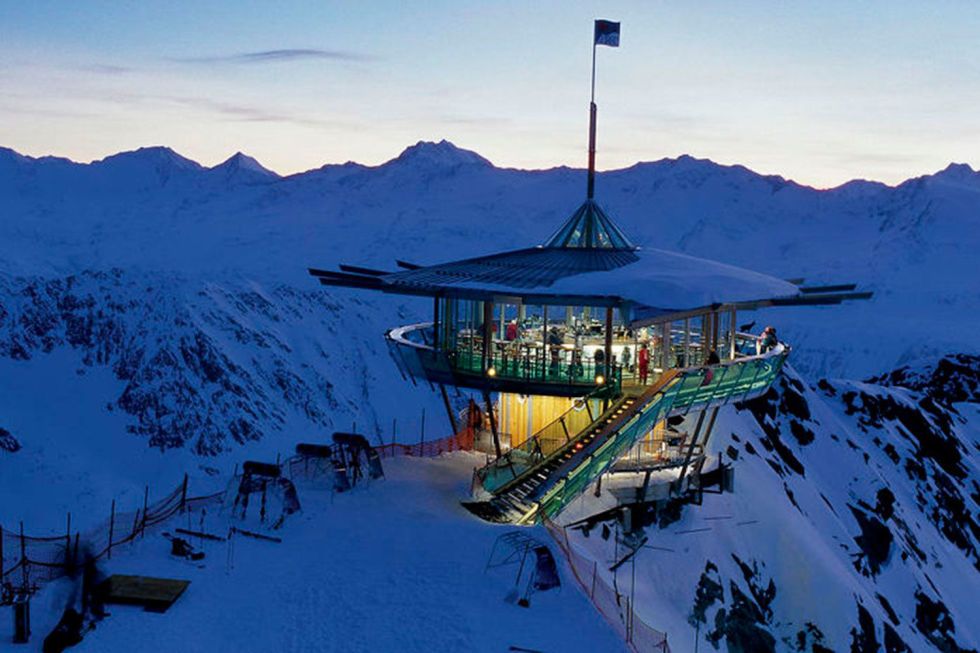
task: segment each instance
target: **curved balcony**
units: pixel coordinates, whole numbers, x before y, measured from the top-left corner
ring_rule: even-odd
[[[577,397],[607,388],[609,393],[616,394],[619,390],[623,376],[619,365],[611,365],[608,380],[604,364],[578,356],[569,356],[545,362],[541,346],[535,347],[531,344],[513,344],[508,347],[498,346],[493,348],[485,359],[481,353],[463,349],[446,351],[433,346],[433,323],[429,322],[394,328],[386,333],[389,349],[401,373],[408,379],[421,379],[433,383],[484,389],[495,392],[507,392]]]
[[[391,354],[405,379],[501,392],[579,397],[598,392],[600,396],[619,394],[622,390],[654,383],[664,370],[651,366],[649,378],[641,380],[635,366],[628,370],[617,364],[610,365],[607,379],[605,365],[574,350],[572,344],[548,348],[561,350],[562,356],[548,356],[540,343],[497,343],[486,355],[471,348],[445,350],[434,346],[433,322],[424,322],[391,329],[385,334]],[[737,333],[731,359],[709,366],[729,379],[728,368],[734,366],[744,370],[747,360],[782,360],[790,348],[781,343],[767,355],[759,355],[755,348],[755,336]],[[676,368],[708,369],[703,365],[685,366],[680,359]]]

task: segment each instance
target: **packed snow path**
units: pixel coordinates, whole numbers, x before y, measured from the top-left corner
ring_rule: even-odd
[[[504,601],[514,585],[516,568],[483,570],[495,538],[511,528],[485,524],[469,515],[456,501],[467,489],[473,467],[480,463],[479,455],[460,453],[433,459],[397,459],[386,462],[387,479],[332,498],[327,491],[300,490],[304,511],[286,521],[282,545],[239,537],[234,540],[233,569],[227,570],[228,544],[204,542],[206,556],[203,569],[169,556],[169,543],[158,534],[116,551],[104,571],[190,579],[190,588],[166,614],[153,614],[122,606],[109,606],[112,614],[71,651],[188,651],[317,651],[506,651],[512,646],[546,651],[567,650],[622,651],[625,645],[594,610],[564,566],[561,591],[533,594],[529,609]],[[35,596],[32,644],[22,650],[41,650],[42,640],[56,622],[71,587],[61,580]],[[217,516],[209,517],[209,530],[217,530]]]

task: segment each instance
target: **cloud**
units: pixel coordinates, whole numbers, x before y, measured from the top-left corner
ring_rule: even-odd
[[[100,74],[107,75],[121,75],[130,73],[135,70],[131,67],[115,65],[101,64],[84,64],[71,67],[75,70]]]
[[[366,61],[373,58],[359,53],[339,50],[307,49],[276,49],[269,50],[219,55],[174,58],[173,61],[192,64],[222,64],[241,65],[312,60],[357,61]]]

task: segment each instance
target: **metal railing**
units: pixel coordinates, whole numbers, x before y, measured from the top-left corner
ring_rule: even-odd
[[[552,482],[544,484],[535,508],[522,518],[521,523],[534,523],[545,517],[554,517],[583,492],[594,480],[608,469],[659,421],[670,415],[695,409],[705,409],[733,401],[743,401],[761,395],[767,390],[778,374],[789,352],[788,346],[780,344],[769,352],[710,367],[692,368],[677,371],[676,376],[668,377],[662,388],[656,389],[628,422],[605,439],[595,441],[565,467],[556,471]]]

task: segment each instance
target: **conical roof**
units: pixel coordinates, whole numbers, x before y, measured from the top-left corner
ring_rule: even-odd
[[[591,199],[587,199],[543,246],[547,248],[574,248],[597,249],[632,250],[637,249],[607,214]]]

